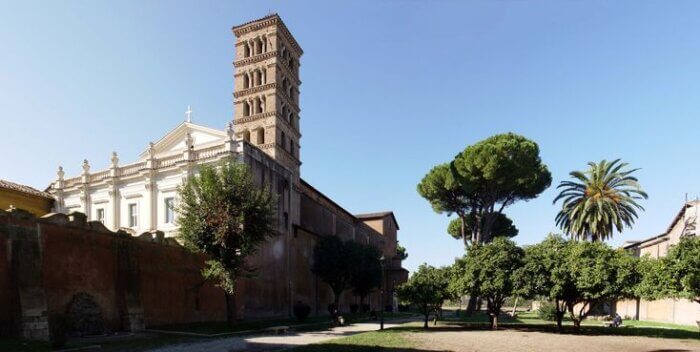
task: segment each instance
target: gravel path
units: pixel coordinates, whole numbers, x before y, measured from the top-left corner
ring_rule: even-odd
[[[246,351],[271,351],[280,350],[296,346],[321,342],[354,334],[365,332],[378,330],[379,326],[376,322],[374,323],[362,323],[346,326],[334,328],[326,331],[306,332],[295,333],[291,332],[283,335],[264,335],[241,337],[222,338],[209,341],[183,344],[173,345],[151,350],[151,352],[223,352]],[[385,324],[386,328],[397,326],[397,323]]]
[[[607,352],[700,352],[700,341],[626,336],[588,336],[506,330],[498,331],[437,331],[422,333],[412,333],[407,336],[413,340],[425,351],[484,352],[574,352],[584,351]]]

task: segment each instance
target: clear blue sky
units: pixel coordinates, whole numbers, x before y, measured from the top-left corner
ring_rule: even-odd
[[[449,218],[434,213],[414,189],[418,181],[435,164],[447,161],[467,145],[497,133],[512,131],[536,140],[557,184],[591,160],[621,158],[642,169],[638,175],[650,197],[634,229],[617,236],[612,244],[662,233],[681,206],[686,191],[692,199],[699,194],[700,110],[700,2],[662,1],[369,1],[237,1],[233,2],[147,1],[61,1],[0,4],[0,138],[3,150],[0,177],[43,189],[55,176],[56,166],[63,165],[69,175],[79,174],[81,161],[86,157],[96,170],[107,166],[111,150],[116,150],[124,162],[134,161],[150,140],[155,140],[182,121],[187,104],[194,106],[194,122],[222,129],[232,117],[233,25],[278,11],[305,51],[301,69],[302,177],[353,212],[393,209],[401,225],[400,240],[410,252],[406,265],[410,270],[425,262],[441,266],[462,253],[461,244],[444,234]],[[535,200],[506,209],[520,230],[519,244],[535,243],[555,228],[554,186]]]

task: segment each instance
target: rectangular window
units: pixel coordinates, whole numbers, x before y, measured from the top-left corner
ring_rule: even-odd
[[[169,224],[173,224],[174,222],[174,199],[173,197],[169,197],[164,199],[165,213],[165,223]]]
[[[96,211],[96,220],[104,224],[104,217],[105,213],[104,212],[104,208],[98,208]]]
[[[138,226],[138,213],[137,204],[133,203],[128,205],[129,225],[129,227],[134,227]]]

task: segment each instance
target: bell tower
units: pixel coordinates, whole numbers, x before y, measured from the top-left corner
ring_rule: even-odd
[[[299,87],[301,83],[299,76],[300,59],[303,51],[278,15],[273,14],[232,28],[236,37],[234,67],[234,132],[237,137],[245,140],[256,146],[293,172],[299,176],[300,159]]]

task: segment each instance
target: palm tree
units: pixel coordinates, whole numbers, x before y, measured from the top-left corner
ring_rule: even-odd
[[[597,164],[593,162],[588,162],[589,168],[586,172],[574,171],[569,175],[577,181],[562,181],[557,188],[562,190],[552,203],[562,200],[562,208],[556,217],[556,224],[574,239],[580,240],[603,241],[612,237],[613,228],[621,233],[625,226],[631,228],[637,216],[637,210],[645,209],[635,201],[649,197],[639,186],[638,179],[630,175],[639,169],[623,170],[628,164],[617,159],[611,162],[603,160]]]

